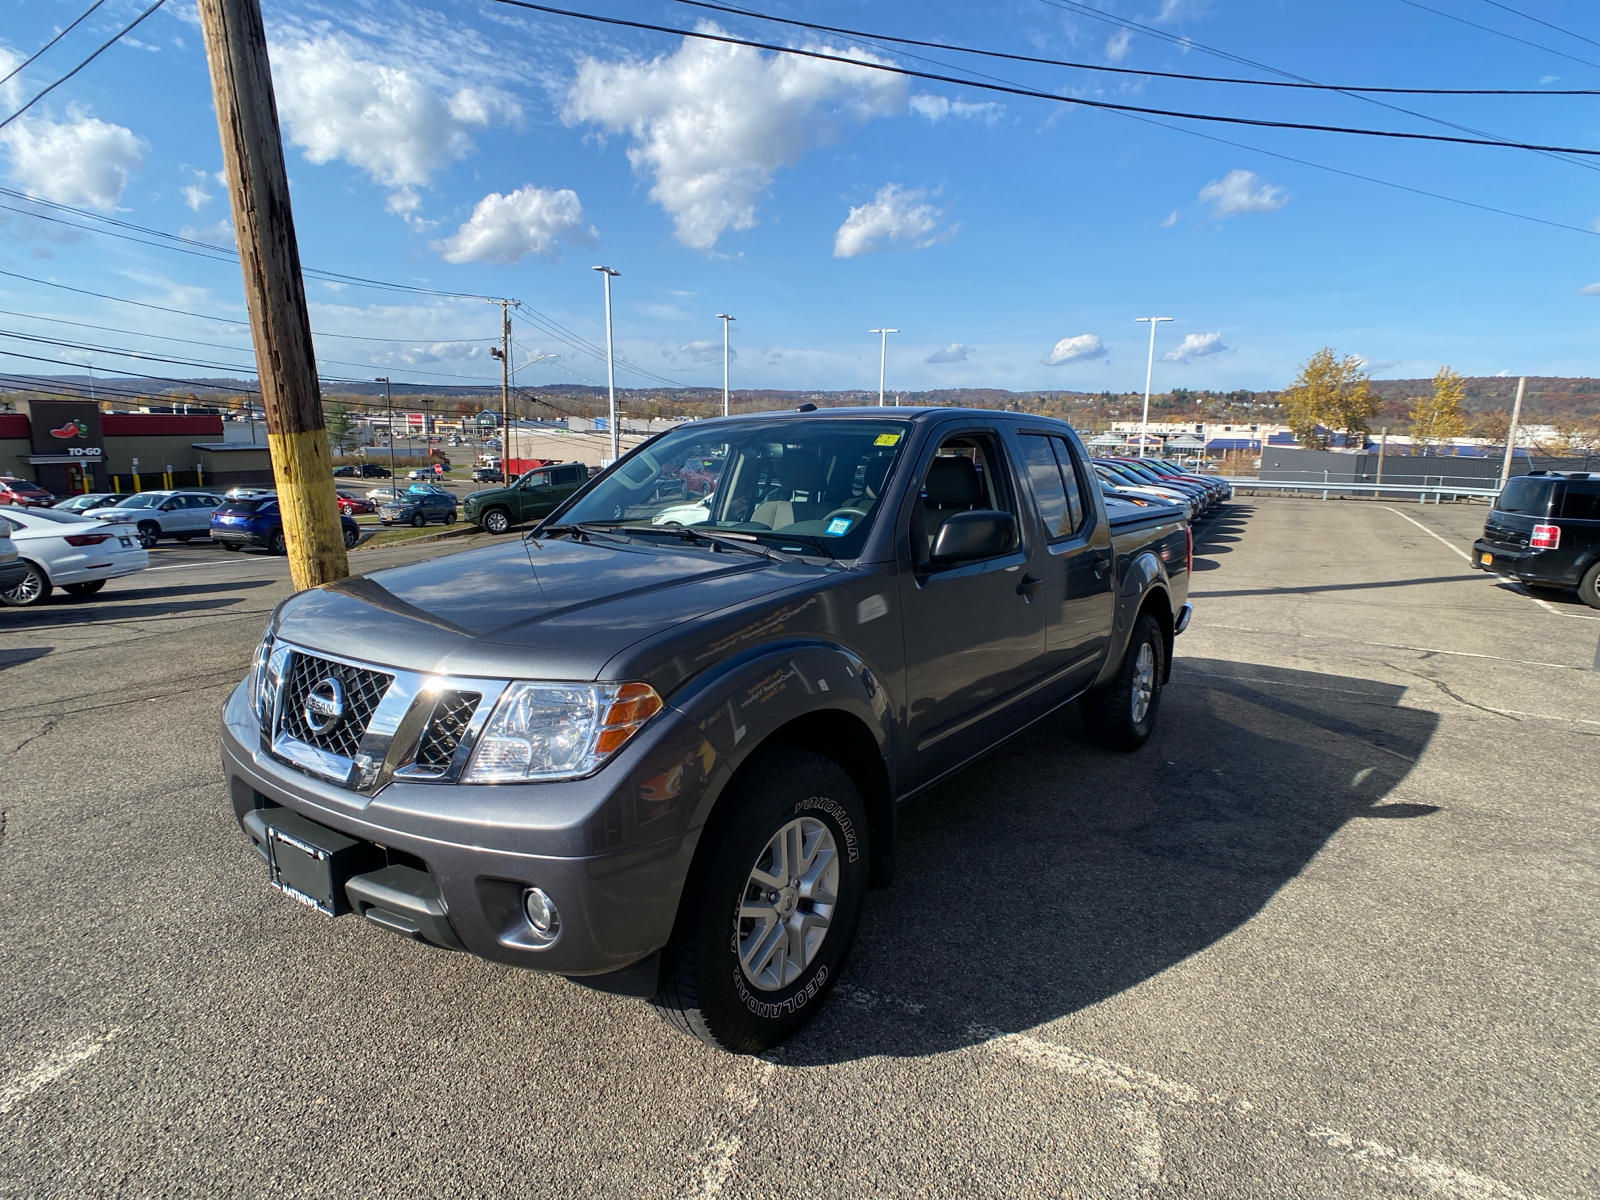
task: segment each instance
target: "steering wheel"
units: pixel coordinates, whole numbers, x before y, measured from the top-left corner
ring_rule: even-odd
[[[850,507],[842,507],[832,511],[822,518],[824,525],[837,517],[850,517],[853,522],[864,519],[867,515],[866,511],[858,508]]]

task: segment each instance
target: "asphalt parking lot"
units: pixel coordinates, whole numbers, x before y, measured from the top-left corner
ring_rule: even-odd
[[[1055,1196],[1576,1198],[1599,1194],[1596,865],[1600,615],[1569,597],[1525,594],[1466,567],[1482,506],[1244,497],[1199,533],[1194,622],[1180,642],[1156,737],[1131,758],[1091,749],[1070,714],[1036,728],[903,810],[900,880],[872,897],[839,991],[796,1040],[761,1060],[720,1055],[674,1033],[641,1004],[403,941],[352,919],[326,922],[267,889],[259,859],[234,825],[219,774],[216,717],[288,581],[283,560],[200,547],[157,550],[155,568],[85,600],[0,612],[0,928],[0,1193],[9,1196]],[[474,537],[357,552],[362,570],[470,548]]]

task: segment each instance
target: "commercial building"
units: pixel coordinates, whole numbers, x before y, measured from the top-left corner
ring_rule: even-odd
[[[104,413],[94,401],[22,400],[17,413],[0,413],[0,475],[31,479],[58,496],[95,492],[132,491],[148,488],[272,483],[270,453],[265,445],[227,440],[222,417],[215,415],[160,413]]]

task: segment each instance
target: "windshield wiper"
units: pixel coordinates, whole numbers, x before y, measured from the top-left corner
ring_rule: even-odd
[[[815,549],[819,555],[832,559],[836,558],[827,545],[825,539],[818,535],[769,531],[751,531],[746,535],[759,539],[774,539],[782,541],[800,542]]]
[[[673,537],[681,541],[702,542],[726,549],[738,550],[761,557],[774,560],[782,559],[788,560],[790,556],[762,545],[750,534],[722,534],[709,532],[691,526],[646,526],[619,525],[610,527],[611,533],[644,534]]]
[[[585,537],[594,535],[609,536],[612,527],[602,523],[579,523],[559,524],[539,527],[525,535],[529,539],[546,536],[558,536],[564,534],[577,534]]]

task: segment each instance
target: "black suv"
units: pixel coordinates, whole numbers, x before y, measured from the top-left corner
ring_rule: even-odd
[[[1472,566],[1537,587],[1576,588],[1584,603],[1600,609],[1600,478],[1587,473],[1559,473],[1539,471],[1511,479],[1495,501],[1481,537],[1474,543]]]

